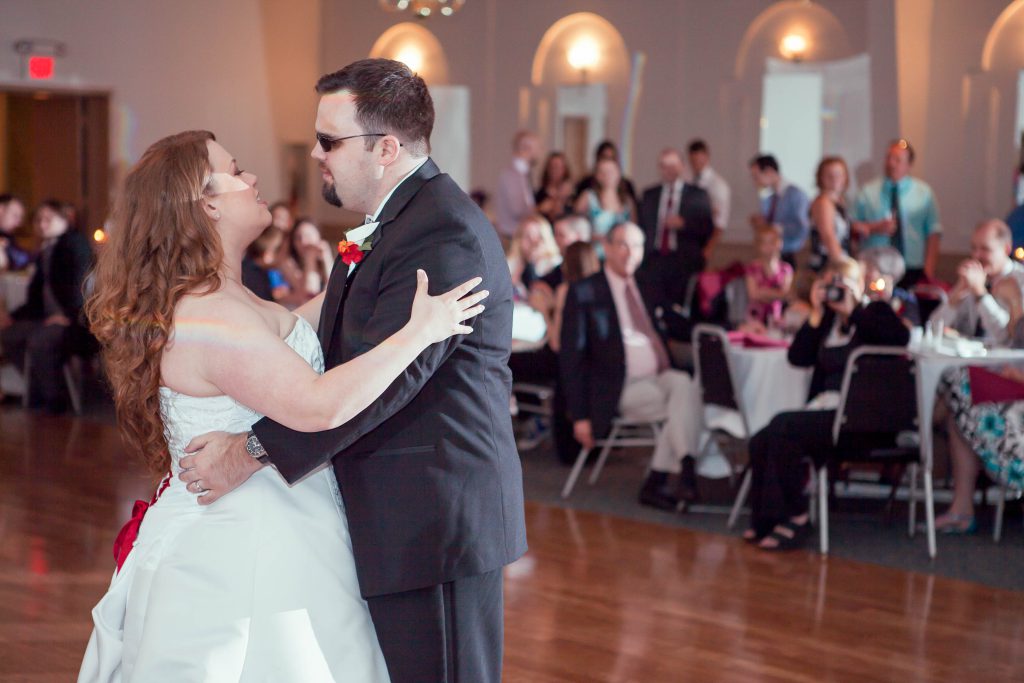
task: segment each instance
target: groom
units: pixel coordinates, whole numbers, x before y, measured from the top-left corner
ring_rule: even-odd
[[[502,568],[526,551],[521,471],[509,414],[512,291],[508,269],[495,230],[466,194],[427,157],[435,114],[425,82],[400,62],[368,58],[320,78],[314,157],[321,163],[326,201],[367,215],[367,224],[348,233],[347,240],[361,246],[362,260],[349,266],[339,260],[330,279],[321,314],[319,335],[328,369],[364,353],[402,327],[409,317],[419,267],[429,273],[431,293],[442,292],[477,275],[490,293],[484,313],[469,323],[475,332],[431,346],[368,408],[340,428],[318,433],[297,433],[265,417],[246,435],[211,434],[196,438],[187,448],[183,481],[201,479],[206,505],[237,487],[265,463],[274,465],[289,484],[298,481],[320,465],[332,461],[348,517],[359,581],[393,682],[432,681],[487,683],[500,681],[503,633]]]

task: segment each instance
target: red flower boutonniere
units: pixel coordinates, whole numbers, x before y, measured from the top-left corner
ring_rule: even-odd
[[[346,265],[359,264],[362,260],[366,251],[370,248],[369,244],[365,242],[361,245],[345,240],[338,242],[338,252],[342,259],[342,262]]]

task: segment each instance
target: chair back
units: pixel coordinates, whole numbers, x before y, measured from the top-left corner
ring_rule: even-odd
[[[850,445],[863,448],[875,443],[880,447],[891,446],[894,435],[900,432],[917,430],[916,365],[904,347],[865,346],[855,350],[848,359],[842,385],[840,402],[833,427],[833,442],[839,446]]]
[[[705,406],[715,406],[738,411],[743,418],[746,429],[746,420],[728,354],[728,337],[722,328],[706,324],[700,324],[694,327],[693,340],[696,378]]]
[[[914,287],[913,292],[918,301],[918,306],[922,325],[926,323],[934,312],[949,299],[945,290],[941,287],[937,285],[922,284]]]
[[[749,297],[745,278],[736,278],[725,284],[725,294],[727,305],[727,318],[730,328],[735,329],[747,320],[749,304]]]

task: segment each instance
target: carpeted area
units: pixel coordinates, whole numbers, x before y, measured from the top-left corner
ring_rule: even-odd
[[[883,518],[884,500],[844,497],[840,483],[840,495],[830,503],[830,551],[833,555],[910,571],[928,573],[1014,590],[1024,590],[1024,531],[1020,502],[1007,503],[1002,542],[995,544],[992,539],[993,506],[979,508],[979,531],[971,536],[938,535],[938,555],[934,561],[928,559],[926,538],[922,530],[913,539],[907,536],[907,506],[898,502],[890,524],[886,525]],[[570,468],[559,463],[547,443],[522,454],[525,493],[528,500],[713,533],[739,536],[747,521],[747,514],[741,515],[736,530],[726,529],[727,512],[733,495],[725,480],[719,482],[700,480],[702,503],[698,510],[676,515],[642,506],[637,502],[637,494],[645,472],[648,453],[640,449],[612,453],[596,486],[587,482],[591,465],[585,469],[571,497],[564,501],[559,495]],[[818,552],[816,534],[807,551]],[[939,501],[935,506],[938,515],[947,505]],[[923,522],[924,510],[920,505],[917,518]]]

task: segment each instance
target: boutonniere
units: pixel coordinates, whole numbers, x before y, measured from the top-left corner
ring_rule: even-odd
[[[372,245],[368,239],[360,244],[342,239],[338,244],[338,252],[341,257],[344,264],[349,265],[357,264],[361,262],[366,252],[371,251]]]

